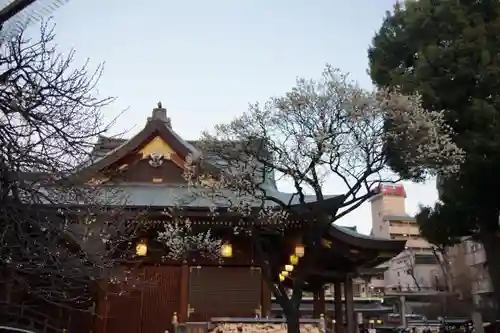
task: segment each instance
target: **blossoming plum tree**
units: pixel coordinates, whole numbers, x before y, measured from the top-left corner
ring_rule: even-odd
[[[263,104],[257,103],[250,106],[249,110],[229,123],[217,125],[214,130],[203,134],[204,157],[196,160],[187,158],[187,178],[193,193],[211,200],[215,206],[223,206],[240,214],[241,218],[252,221],[246,230],[254,240],[264,274],[274,295],[283,309],[291,333],[299,333],[298,310],[305,284],[306,273],[311,262],[318,256],[319,242],[328,226],[353,211],[373,195],[373,189],[382,182],[396,182],[402,179],[390,171],[386,163],[390,147],[405,147],[401,154],[409,167],[407,179],[422,180],[440,173],[455,173],[465,155],[451,140],[452,130],[445,124],[442,111],[428,112],[422,109],[419,95],[404,95],[395,90],[368,91],[361,88],[346,75],[328,65],[319,80],[298,79],[295,87],[281,97],[274,97]],[[315,214],[303,236],[305,248],[310,249],[294,271],[293,285],[290,294],[277,278],[277,267],[273,266],[273,253],[264,250],[265,243],[263,233],[280,231],[280,222],[285,220],[295,205],[307,210],[306,195],[311,193],[319,204],[327,198],[324,187],[326,180],[339,184],[335,190],[339,192],[337,209],[333,212]],[[295,203],[281,200],[273,194],[272,187],[275,179],[293,184]],[[220,172],[216,173],[203,171],[213,169],[215,165]]]
[[[222,240],[213,236],[211,230],[203,232],[193,230],[190,219],[175,219],[163,224],[163,230],[158,232],[156,239],[165,246],[166,250],[164,257],[165,259],[182,260],[187,259],[188,255],[194,253],[215,261],[219,261],[221,258],[221,250]]]

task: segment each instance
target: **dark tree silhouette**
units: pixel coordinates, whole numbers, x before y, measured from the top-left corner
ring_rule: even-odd
[[[406,93],[417,92],[421,94],[423,106],[431,112],[436,109],[446,110],[444,116],[448,124],[456,132],[453,141],[468,154],[466,160],[461,166],[460,171],[455,177],[442,177],[440,184],[440,202],[434,206],[423,209],[418,217],[423,235],[433,244],[444,246],[459,242],[463,236],[471,236],[483,243],[488,259],[488,269],[493,285],[496,302],[500,305],[500,236],[499,214],[500,203],[494,196],[500,186],[500,124],[499,120],[500,100],[498,85],[500,74],[499,59],[500,1],[439,1],[423,0],[398,3],[392,12],[388,13],[369,50],[370,74],[377,87],[397,87]],[[393,146],[390,162],[393,169],[404,175],[409,166],[399,152],[401,147]]]
[[[13,40],[2,44],[0,54],[0,270],[1,285],[7,286],[8,292],[4,300],[19,303],[24,295],[29,294],[31,299],[36,299],[59,306],[89,308],[94,282],[102,278],[111,278],[119,245],[134,235],[133,231],[124,229],[125,222],[129,217],[119,209],[110,209],[108,204],[99,193],[100,188],[81,183],[74,175],[80,167],[91,160],[94,143],[111,125],[104,122],[102,108],[112,102],[112,98],[95,98],[95,86],[101,74],[101,66],[89,72],[86,64],[79,67],[73,62],[74,51],[63,57],[55,51],[53,30],[46,25],[42,25],[39,40],[27,39],[22,33]]]
[[[45,17],[64,4],[68,2],[68,0],[13,0],[4,7],[0,9],[0,42],[4,42],[5,40],[9,40],[20,34],[25,27],[31,22],[40,21]]]

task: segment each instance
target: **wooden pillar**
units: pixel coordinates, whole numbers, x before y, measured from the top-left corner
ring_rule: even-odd
[[[344,285],[345,300],[346,320],[346,333],[355,333],[358,331],[357,328],[356,317],[354,311],[354,302],[353,283],[352,278],[348,276],[345,280]]]
[[[322,313],[319,310],[319,294],[317,290],[316,289],[313,293],[313,318],[319,318],[320,313]]]
[[[98,287],[95,293],[97,301],[95,308],[95,313],[93,317],[92,323],[93,331],[102,333],[106,333],[106,329],[109,310],[109,303],[107,295],[109,287],[109,283],[102,281],[97,282]]]
[[[319,307],[320,315],[323,314],[323,316],[326,312],[325,297],[325,292],[324,285],[321,285],[321,288],[319,289],[318,302]]]
[[[188,306],[189,284],[189,268],[188,263],[184,262],[181,267],[180,288],[178,319],[178,322],[181,323],[188,321],[188,312],[187,310]]]
[[[110,309],[110,303],[106,300],[104,307],[104,316],[102,324],[103,330],[100,332],[106,333],[107,331],[108,324],[108,320]]]
[[[343,317],[342,290],[342,285],[340,281],[336,281],[335,283],[334,281],[334,300],[335,322],[335,333],[343,333],[344,315]]]
[[[271,317],[272,294],[271,290],[263,274],[261,274],[262,284],[261,288],[262,294],[261,310],[261,314],[262,318]]]
[[[317,288],[313,294],[313,318],[320,318],[320,314],[325,314],[325,292],[322,285],[321,286]]]

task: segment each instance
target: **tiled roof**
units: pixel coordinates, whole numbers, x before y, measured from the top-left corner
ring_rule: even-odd
[[[372,232],[368,235],[362,234],[357,231],[357,227],[355,226],[341,226],[337,225],[337,228],[347,234],[360,238],[375,240],[379,239],[380,240],[388,240],[385,238],[375,237]]]
[[[95,145],[93,151],[93,155],[97,157],[101,157],[107,154],[113,150],[117,148],[129,140],[130,139],[101,136]],[[186,144],[192,148],[193,150],[199,145],[199,141],[195,140],[185,140]]]
[[[190,207],[210,207],[214,205],[227,208],[230,204],[235,205],[239,202],[253,203],[256,208],[261,206],[260,200],[249,197],[238,197],[234,194],[229,193],[225,194],[223,198],[212,199],[195,192],[193,190],[183,186],[171,186],[148,184],[138,184],[134,185],[103,186],[102,191],[102,199],[104,204],[113,205],[118,205],[148,207],[175,206]],[[266,194],[288,205],[299,205],[299,200],[298,195],[281,192],[271,187]],[[307,203],[311,203],[316,201],[316,196],[309,195],[304,198]],[[269,207],[278,206],[275,202],[270,200],[265,203],[265,206]],[[337,196],[326,196],[325,199],[333,198]]]

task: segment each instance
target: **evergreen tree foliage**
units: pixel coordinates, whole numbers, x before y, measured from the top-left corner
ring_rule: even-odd
[[[417,217],[424,236],[437,245],[451,245],[460,241],[462,236],[472,236],[482,242],[487,253],[488,267],[494,289],[496,302],[500,305],[500,233],[499,220],[500,202],[495,195],[500,186],[500,1],[488,0],[420,0],[396,5],[392,12],[388,12],[380,29],[376,34],[369,50],[370,74],[375,84],[380,87],[399,87],[404,93],[419,92],[423,100],[423,105],[428,111],[445,110],[446,120],[456,133],[454,140],[467,154],[466,162],[462,166],[458,176],[440,180],[440,202],[434,207],[423,207]],[[403,175],[408,168],[399,151],[405,148],[392,145],[390,157],[392,168]]]

